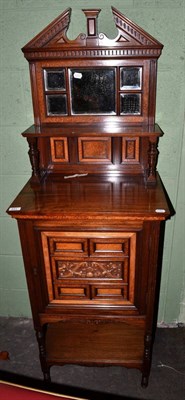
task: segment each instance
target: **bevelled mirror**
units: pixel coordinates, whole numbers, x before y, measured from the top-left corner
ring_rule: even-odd
[[[48,95],[47,94],[46,99],[47,115],[66,115],[67,113],[67,99],[65,94],[63,95],[64,94],[56,95],[58,94],[54,94],[52,95]]]
[[[122,90],[140,90],[142,87],[142,68],[140,67],[122,67],[120,73],[121,77],[120,88]]]
[[[44,74],[45,88],[46,91],[59,90],[64,90],[66,89],[66,85],[65,70],[63,69],[54,69],[52,70],[44,70]]]
[[[141,113],[141,94],[133,94],[128,93],[124,94],[121,94],[120,103],[120,114],[122,115],[126,115],[130,114],[135,115],[140,115]]]
[[[115,97],[116,92],[115,87],[115,68],[92,68],[94,69],[86,68],[71,68],[70,71],[70,84],[71,106],[71,110],[72,114],[112,114],[116,114],[116,102]]]

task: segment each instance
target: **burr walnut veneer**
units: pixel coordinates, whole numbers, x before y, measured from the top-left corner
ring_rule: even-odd
[[[155,121],[156,73],[157,61],[162,49],[161,44],[118,11],[112,7],[113,16],[118,30],[118,38],[111,40],[97,30],[98,9],[83,10],[87,19],[87,34],[80,34],[76,40],[70,41],[66,35],[72,10],[68,9],[23,48],[24,55],[29,60],[35,124],[22,133],[29,143],[29,153],[33,175],[9,208],[8,213],[18,221],[20,236],[34,324],[39,346],[41,366],[46,380],[50,380],[50,366],[68,363],[91,365],[119,365],[138,368],[142,371],[142,386],[148,385],[156,318],[156,311],[164,222],[170,215],[166,193],[156,169],[158,153],[157,146],[159,138],[163,133]]]

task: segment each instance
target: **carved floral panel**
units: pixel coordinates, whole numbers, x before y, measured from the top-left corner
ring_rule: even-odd
[[[123,262],[113,262],[115,261],[107,262],[86,261],[82,262],[64,261],[57,261],[57,275],[58,279],[65,278],[80,278],[111,279],[123,279]]]

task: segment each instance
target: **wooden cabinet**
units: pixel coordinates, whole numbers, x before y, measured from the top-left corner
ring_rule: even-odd
[[[97,19],[100,10],[83,10],[87,18],[87,35],[80,35],[75,41],[69,41],[66,35],[71,13],[69,8],[22,49],[30,65],[35,124],[22,133],[28,139],[32,176],[7,211],[18,223],[34,325],[39,345],[41,365],[46,380],[50,380],[50,366],[71,363],[93,365],[119,365],[138,368],[142,371],[142,385],[147,386],[150,369],[155,328],[164,226],[165,220],[170,217],[169,201],[156,169],[158,152],[157,147],[159,138],[163,133],[155,121],[155,108],[156,64],[162,48],[161,44],[113,8],[113,14],[119,34],[114,41],[97,32]]]
[[[63,304],[67,302],[70,304],[85,304],[90,305],[97,304],[101,305],[107,302],[120,305],[125,304],[129,304],[133,305],[133,295],[135,275],[135,250],[136,234],[132,232],[125,233],[80,232],[55,232],[41,232],[42,248],[44,255],[44,266],[46,271],[48,292],[50,296],[49,302],[57,304]]]

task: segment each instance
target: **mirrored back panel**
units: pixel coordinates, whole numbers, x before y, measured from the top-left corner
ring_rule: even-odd
[[[116,72],[115,68],[95,68],[91,69],[73,68],[69,70],[70,84],[71,113],[71,114],[75,115],[84,114],[97,114],[101,115],[105,114],[109,115],[111,114],[116,115]]]
[[[82,122],[87,122],[90,115],[92,121],[97,122],[102,120],[121,121],[127,123],[147,123],[150,114],[149,107],[150,98],[149,93],[150,60],[137,60],[126,62],[117,61],[105,64],[95,61],[91,61],[91,65],[86,62],[72,63],[65,63],[59,60],[46,63],[42,61],[37,64],[36,70],[38,85],[37,98],[36,102],[39,103],[39,119],[41,123]]]

